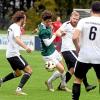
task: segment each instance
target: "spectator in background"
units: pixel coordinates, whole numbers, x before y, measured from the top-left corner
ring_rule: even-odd
[[[54,35],[55,33],[60,27],[62,25],[60,16],[57,16],[57,17],[55,22],[52,22],[52,29]],[[60,52],[61,48],[61,44],[62,42],[61,37],[57,36],[54,40],[54,44],[57,51]]]

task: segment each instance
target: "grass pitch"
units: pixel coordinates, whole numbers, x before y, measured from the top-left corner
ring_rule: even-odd
[[[49,77],[52,73],[45,70],[43,66],[44,65],[40,52],[36,51],[35,50],[32,54],[28,54],[24,51],[21,52],[21,53],[23,56],[28,62],[32,67],[33,71],[33,73],[31,77],[24,87],[23,90],[29,95],[25,96],[19,96],[15,95],[15,91],[18,84],[19,84],[20,78],[20,77],[7,82],[3,84],[2,85],[0,88],[0,100],[72,100],[71,97],[72,94],[67,92],[59,91],[56,90],[57,86],[59,85],[60,79],[58,79],[55,81],[53,83],[55,90],[56,91],[52,93],[52,92],[47,91],[47,89],[44,83]],[[81,93],[80,100],[99,100],[100,98],[99,90],[98,85],[94,71],[91,69],[88,73],[87,75],[89,83],[97,85],[97,88],[95,90],[88,92],[86,92],[83,84],[82,83],[81,89]],[[11,68],[5,57],[5,51],[0,50],[0,77],[2,77],[6,75],[13,70]],[[72,87],[73,81],[73,76],[72,78],[67,85],[70,89]]]

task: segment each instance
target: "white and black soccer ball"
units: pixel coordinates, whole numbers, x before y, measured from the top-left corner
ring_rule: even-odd
[[[55,63],[51,61],[47,61],[45,64],[45,69],[50,72],[54,71],[55,67],[56,67]]]

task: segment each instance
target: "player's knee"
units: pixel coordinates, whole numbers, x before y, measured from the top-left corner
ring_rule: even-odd
[[[29,66],[28,66],[23,70],[27,73],[32,74],[32,68]]]
[[[64,68],[61,68],[60,71],[60,73],[64,73]]]
[[[74,73],[74,68],[70,68],[69,71],[69,72],[72,76]]]
[[[82,83],[82,79],[76,78],[78,77],[75,77],[74,82],[78,84],[81,84]]]
[[[30,68],[28,72],[30,74],[32,74],[32,69]]]
[[[20,70],[19,72],[15,72],[16,77],[18,77],[22,75],[22,72]]]

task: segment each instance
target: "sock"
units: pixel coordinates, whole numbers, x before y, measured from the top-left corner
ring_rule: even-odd
[[[55,80],[62,75],[61,74],[59,71],[55,71],[49,79],[48,78],[48,83],[49,83]]]
[[[65,83],[66,78],[65,73],[64,71],[61,75],[61,82],[60,87],[65,87],[66,85],[66,81]]]
[[[66,81],[65,79],[66,83],[71,79],[72,75],[68,72],[66,72]]]
[[[27,73],[25,73],[21,79],[20,83],[19,83],[18,87],[22,88],[28,80],[30,78],[31,74]]]
[[[2,77],[2,82],[5,82],[12,79],[18,77],[14,74],[16,73],[9,73],[8,75],[3,78]]]
[[[82,85],[75,83],[73,83],[72,92],[72,100],[79,100],[80,92],[80,86]]]
[[[83,83],[86,88],[88,85],[89,85],[87,81],[87,77],[85,76],[83,79]]]

